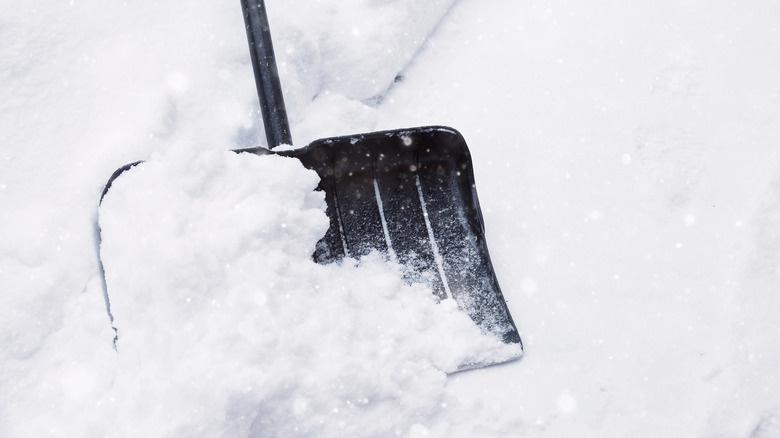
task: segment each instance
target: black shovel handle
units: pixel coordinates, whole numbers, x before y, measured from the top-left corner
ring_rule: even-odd
[[[292,140],[277,67],[272,42],[264,0],[241,0],[251,58],[265,131],[269,149],[285,144],[292,145]]]

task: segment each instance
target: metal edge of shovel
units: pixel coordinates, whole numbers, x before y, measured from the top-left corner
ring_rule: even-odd
[[[404,267],[403,276],[407,282],[427,282],[438,299],[454,299],[462,310],[486,333],[508,344],[523,345],[500,288],[488,253],[483,220],[477,196],[470,155],[465,140],[455,129],[442,126],[427,126],[320,139],[298,150],[273,151],[259,147],[235,150],[240,153],[275,154],[299,159],[306,168],[316,171],[321,179],[317,189],[325,193],[330,226],[325,236],[317,243],[313,258],[318,264],[336,262],[348,257],[358,259],[376,249]],[[241,0],[266,137],[270,150],[283,145],[292,145],[292,141],[263,0]],[[101,196],[101,203],[116,178],[142,161],[126,164],[114,172],[108,181]],[[519,358],[521,354],[498,361],[464,364],[460,370],[485,366]],[[104,292],[109,306],[104,274]]]

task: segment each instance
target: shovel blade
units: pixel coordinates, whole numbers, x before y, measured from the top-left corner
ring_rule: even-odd
[[[304,166],[317,172],[321,179],[318,189],[325,193],[330,227],[326,234],[318,243],[313,257],[319,263],[330,263],[346,257],[359,258],[376,249],[406,267],[406,280],[427,282],[440,299],[452,298],[483,332],[494,336],[506,343],[521,344],[520,338],[501,291],[489,256],[485,238],[484,225],[475,187],[471,158],[465,140],[456,130],[446,127],[432,126],[322,139],[316,141],[304,148],[279,153],[300,159]]]
[[[350,257],[358,259],[374,250],[384,253],[405,267],[404,276],[406,281],[427,283],[439,299],[454,299],[460,309],[469,316],[482,331],[508,344],[523,345],[500,288],[488,253],[483,220],[476,191],[471,160],[466,142],[456,130],[447,127],[432,126],[320,139],[301,149],[279,152],[258,148],[235,151],[262,154],[274,153],[299,159],[306,168],[316,171],[321,179],[317,190],[324,191],[330,225],[325,236],[317,243],[313,257],[316,262],[326,264]],[[101,202],[116,178],[141,161],[123,166],[112,175],[102,193]]]

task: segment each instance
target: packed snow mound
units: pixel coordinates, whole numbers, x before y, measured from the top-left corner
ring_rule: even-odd
[[[227,152],[190,153],[176,149],[167,155],[158,154],[116,178],[100,209],[101,247],[111,311],[118,336],[116,377],[108,392],[114,394],[116,420],[124,426],[118,435],[137,436],[384,436],[426,421],[438,409],[444,395],[445,373],[485,360],[503,361],[518,354],[519,345],[506,345],[482,333],[451,299],[438,304],[426,284],[403,284],[400,267],[387,261],[381,254],[324,266],[312,262],[311,252],[328,227],[323,194],[314,190],[319,178],[294,159]]]

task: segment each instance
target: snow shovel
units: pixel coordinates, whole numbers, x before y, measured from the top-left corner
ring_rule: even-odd
[[[330,226],[326,234],[316,245],[312,259],[321,264],[337,262],[346,257],[357,259],[373,251],[378,251],[405,267],[405,280],[427,282],[438,299],[454,299],[458,305],[480,328],[482,332],[493,336],[505,343],[523,345],[502,294],[491,263],[484,235],[484,225],[477,197],[470,155],[463,137],[454,129],[441,126],[430,126],[320,139],[298,150],[271,151],[281,145],[291,145],[292,141],[263,0],[241,0],[264,126],[269,150],[259,147],[235,151],[240,153],[275,154],[299,159],[306,168],[316,171],[320,178],[319,188],[325,195]],[[117,170],[105,185],[104,197],[114,180],[137,163],[131,163]]]

